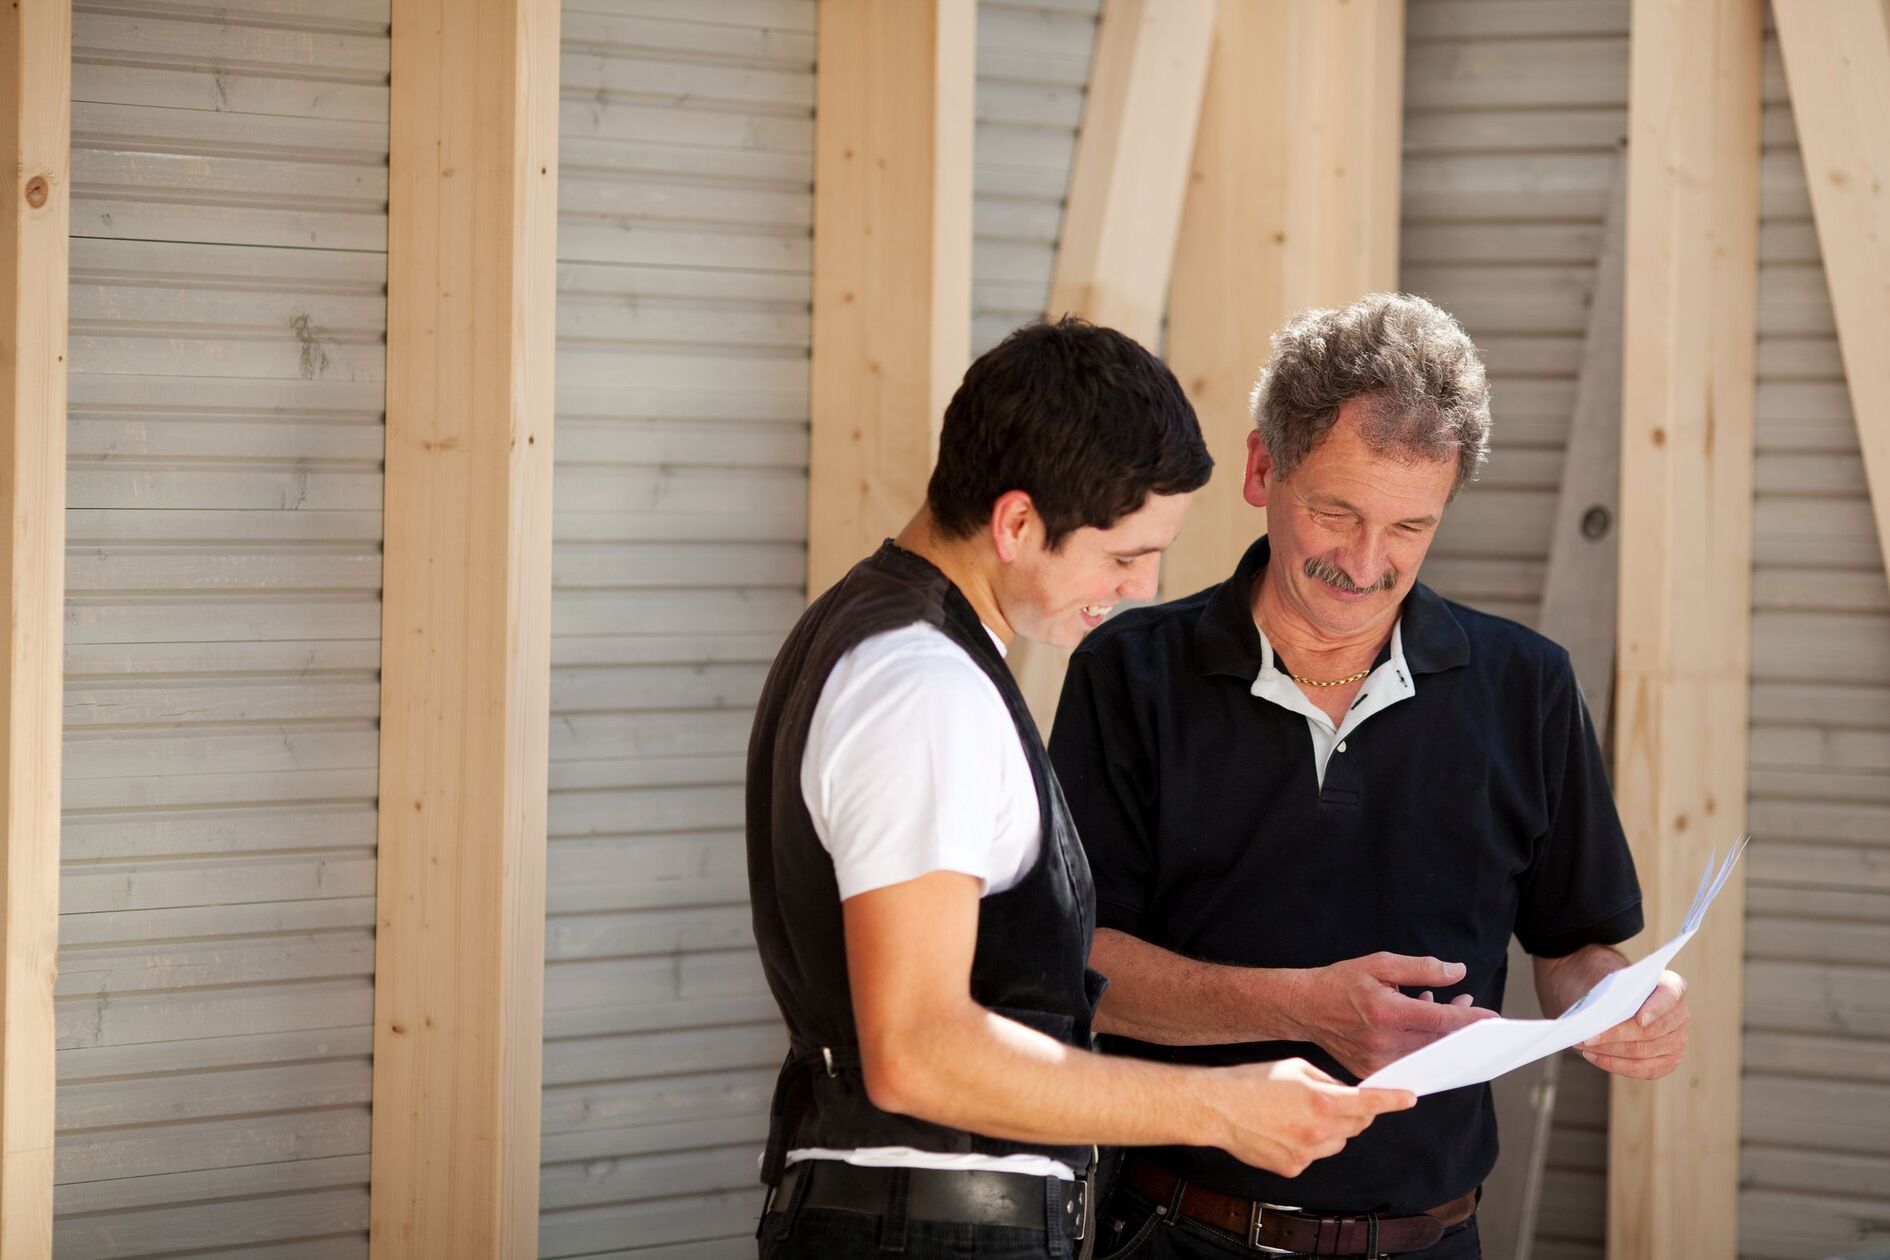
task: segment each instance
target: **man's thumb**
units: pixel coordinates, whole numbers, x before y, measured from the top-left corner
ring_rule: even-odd
[[[1377,978],[1387,983],[1400,986],[1449,986],[1463,979],[1467,969],[1462,963],[1445,962],[1434,957],[1422,957],[1387,954],[1380,956],[1373,970]]]

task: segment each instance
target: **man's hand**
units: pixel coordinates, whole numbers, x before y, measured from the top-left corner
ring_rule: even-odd
[[[1654,990],[1633,1017],[1577,1046],[1588,1062],[1613,1074],[1642,1079],[1655,1079],[1668,1075],[1679,1065],[1689,1039],[1690,1015],[1685,999],[1686,981],[1671,970],[1663,971]]]
[[[1415,1106],[1416,1096],[1405,1090],[1360,1089],[1344,1085],[1302,1058],[1213,1069],[1206,1098],[1222,1118],[1227,1132],[1219,1144],[1242,1162],[1289,1177],[1298,1176],[1312,1161],[1338,1153],[1349,1139],[1362,1131],[1380,1114]]]
[[[1399,987],[1448,986],[1464,979],[1464,964],[1381,952],[1306,972],[1299,1017],[1313,1041],[1361,1078],[1454,1030],[1497,1013],[1472,1006],[1469,994],[1446,1003],[1436,1003],[1427,990],[1421,999],[1400,994]]]

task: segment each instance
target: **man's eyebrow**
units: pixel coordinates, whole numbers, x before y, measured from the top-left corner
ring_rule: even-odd
[[[1304,496],[1302,502],[1310,507],[1323,508],[1335,508],[1347,511],[1359,516],[1365,515],[1356,506],[1345,500],[1326,493]],[[1439,518],[1434,513],[1420,516],[1405,518],[1396,523],[1429,526],[1437,524]]]
[[[1302,502],[1312,507],[1341,509],[1362,516],[1361,510],[1349,502],[1331,494],[1324,492],[1302,497]]]
[[[1139,548],[1123,550],[1108,550],[1107,554],[1114,558],[1130,559],[1161,551],[1162,547],[1152,545]]]

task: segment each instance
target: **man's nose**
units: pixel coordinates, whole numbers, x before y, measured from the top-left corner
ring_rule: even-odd
[[[1160,559],[1158,555],[1151,555],[1137,560],[1133,566],[1129,579],[1120,586],[1119,591],[1123,598],[1139,601],[1153,600],[1158,589]]]
[[[1388,552],[1380,538],[1368,534],[1344,549],[1335,558],[1335,562],[1358,587],[1369,588],[1381,578],[1388,566]]]

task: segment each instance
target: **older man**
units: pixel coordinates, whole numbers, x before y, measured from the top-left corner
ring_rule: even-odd
[[[1556,1015],[1625,959],[1611,947],[1642,927],[1638,884],[1606,781],[1600,750],[1565,651],[1521,626],[1445,600],[1415,580],[1447,505],[1487,458],[1488,390],[1477,350],[1450,316],[1420,298],[1379,293],[1345,309],[1306,312],[1281,331],[1255,393],[1243,494],[1267,513],[1267,530],[1221,585],[1174,603],[1128,613],[1090,635],[1071,663],[1051,750],[1094,872],[1100,914],[1091,964],[1112,981],[1096,1021],[1116,1052],[1183,1063],[1230,1064],[1297,1054],[1354,1079],[1501,1005],[1511,933],[1530,951],[1543,1008]],[[1167,1147],[1131,1151],[1101,1221],[1098,1255],[1178,1257],[1254,1254],[1476,1256],[1475,1194],[1498,1154],[1490,1091],[1482,1086],[1436,1095],[1376,1126],[1292,1183],[1214,1149]],[[1590,1062],[1627,1076],[1660,1076],[1676,1067],[1688,1033],[1683,981],[1669,972],[1636,1018],[1585,1047]]]

